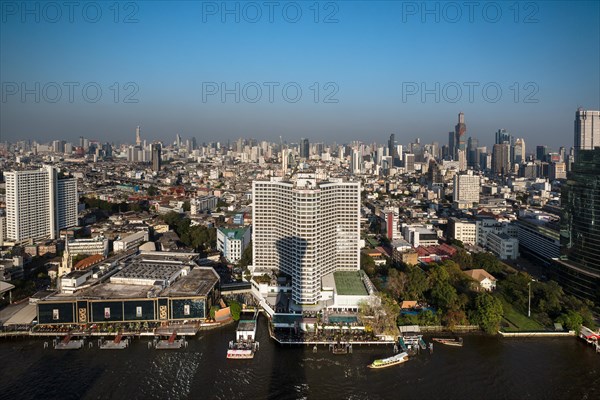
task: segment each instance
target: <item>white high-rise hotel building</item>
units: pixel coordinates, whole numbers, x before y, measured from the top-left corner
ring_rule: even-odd
[[[255,268],[279,270],[292,277],[292,299],[297,304],[317,304],[321,298],[321,279],[324,275],[340,270],[358,270],[360,266],[360,183],[332,179],[325,181],[318,181],[313,174],[299,174],[294,182],[272,177],[270,181],[253,181],[253,264]]]
[[[7,241],[20,242],[31,239],[56,238],[59,230],[77,225],[77,183],[75,178],[58,179],[56,169],[51,166],[45,166],[38,170],[5,172],[6,184],[6,225]]]

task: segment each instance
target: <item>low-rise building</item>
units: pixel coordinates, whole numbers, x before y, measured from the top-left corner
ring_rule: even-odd
[[[510,237],[506,234],[502,233],[488,233],[487,245],[488,249],[498,256],[501,259],[506,259],[513,260],[519,257],[519,242],[517,238]]]
[[[115,240],[113,243],[113,248],[114,252],[120,252],[129,250],[135,247],[140,245],[144,242],[148,241],[149,237],[147,231],[139,231],[129,235],[121,239]]]
[[[230,263],[235,263],[240,260],[244,251],[250,243],[251,239],[251,227],[245,227],[243,228],[237,228],[233,229],[225,228],[219,228],[217,231],[217,248]]]
[[[474,280],[478,283],[478,289],[482,290],[491,291],[496,289],[496,283],[497,279],[492,275],[483,269],[475,269],[471,270],[467,270],[462,272]]]

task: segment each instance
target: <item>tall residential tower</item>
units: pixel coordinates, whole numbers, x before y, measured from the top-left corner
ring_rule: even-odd
[[[7,241],[22,242],[26,240],[48,238],[55,239],[58,235],[59,230],[77,225],[77,183],[75,178],[58,179],[57,169],[51,166],[45,166],[39,170],[29,171],[14,171],[5,173],[6,183]]]
[[[305,305],[317,304],[321,299],[321,279],[324,275],[341,270],[358,271],[360,266],[360,183],[337,180],[318,181],[313,174],[299,174],[294,182],[273,177],[270,181],[253,181],[253,268],[261,270],[272,270],[284,272],[292,278],[292,299],[296,304]]]

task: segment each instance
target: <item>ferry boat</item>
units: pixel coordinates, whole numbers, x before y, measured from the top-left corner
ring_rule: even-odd
[[[242,320],[240,321],[236,330],[236,340],[229,341],[229,347],[227,353],[227,359],[252,359],[259,346],[259,342],[255,340],[256,336],[256,315],[254,320]]]
[[[439,343],[451,346],[463,347],[463,339],[461,338],[432,338],[432,341],[435,341]]]
[[[388,358],[374,360],[372,364],[368,365],[368,368],[378,369],[380,368],[384,368],[403,363],[409,360],[408,352],[403,352]]]

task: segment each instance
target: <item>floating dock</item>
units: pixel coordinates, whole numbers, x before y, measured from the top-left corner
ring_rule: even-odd
[[[105,340],[99,339],[99,348],[103,350],[123,350],[129,346],[129,338],[123,338],[121,334],[119,333],[114,340]]]
[[[55,342],[55,344],[54,348],[57,350],[76,350],[81,349],[84,345],[84,340],[82,339],[76,339],[72,340],[70,334],[64,337],[60,342]]]
[[[177,337],[177,333],[175,330],[168,339],[164,340],[160,340],[155,344],[155,348],[159,350],[166,350],[179,349],[183,347],[187,347],[187,342],[184,338],[180,339],[176,339]]]

